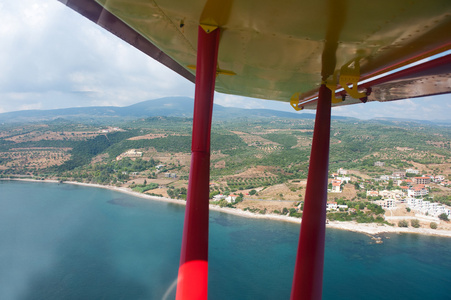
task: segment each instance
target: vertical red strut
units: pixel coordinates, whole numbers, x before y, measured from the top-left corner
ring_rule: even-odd
[[[192,153],[183,235],[176,298],[177,300],[194,299],[207,299],[208,291],[208,233],[209,211],[209,186],[210,164],[210,139],[212,114],[219,38],[219,28],[207,34],[199,25],[198,34],[198,41],[195,94],[192,139]]]
[[[324,259],[326,210],[329,154],[330,129],[331,107],[331,91],[323,84],[320,88],[319,92],[313,139],[310,160],[303,214],[292,288],[291,299],[316,299],[320,300],[322,295],[322,283]]]

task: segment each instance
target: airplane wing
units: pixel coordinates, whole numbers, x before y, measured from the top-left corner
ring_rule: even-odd
[[[231,94],[258,98],[291,102],[294,108],[316,108],[316,96],[321,83],[327,80],[337,92],[333,106],[359,103],[369,101],[385,101],[447,93],[451,92],[449,75],[451,71],[450,54],[442,54],[451,49],[451,0],[414,1],[410,0],[319,0],[315,1],[231,0],[96,0],[58,0],[65,4],[191,81],[195,78],[197,38],[198,23],[222,27],[218,58],[218,75],[216,81],[216,91]],[[426,58],[421,66],[399,73],[394,71]],[[341,89],[342,85],[348,85],[351,92]],[[340,79],[355,76],[346,83]],[[374,77],[382,74],[382,78],[374,82]],[[365,84],[359,83],[365,79],[370,81]],[[439,54],[442,58],[430,59]]]
[[[199,23],[219,25],[222,31],[218,57],[219,75],[216,80],[216,92],[295,103],[295,108],[315,108],[318,88],[323,80],[335,81],[337,91],[333,106],[361,103],[362,92],[368,94],[364,101],[385,101],[447,93],[451,92],[449,76],[451,69],[449,54],[438,63],[433,60],[425,61],[422,67],[367,84],[361,84],[353,89],[361,94],[353,94],[341,89],[339,78],[346,76],[346,72],[357,73],[358,82],[404,67],[412,63],[451,50],[451,2],[447,0],[414,1],[408,0],[338,0],[294,1],[252,0],[241,1],[225,0],[192,0],[188,1],[170,0],[97,0],[59,0],[65,4],[191,81],[195,78],[197,27]],[[347,71],[342,69],[345,65],[350,65]]]

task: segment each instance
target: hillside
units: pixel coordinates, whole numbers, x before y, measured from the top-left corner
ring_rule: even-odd
[[[83,168],[90,164],[92,160],[108,162],[130,149],[141,149],[146,156],[180,153],[189,156],[190,146],[191,118],[173,117],[148,117],[127,122],[122,120],[118,126],[104,126],[86,125],[61,119],[35,124],[3,125],[0,137],[1,168],[7,173],[13,172],[26,174],[33,170],[37,173],[70,171],[76,168]],[[306,179],[314,121],[309,119],[283,119],[272,117],[261,117],[214,121],[212,133],[212,179],[219,178],[233,182],[238,175],[247,170],[261,166],[269,176],[254,174],[262,181],[274,184],[293,179]],[[449,128],[408,122],[370,121],[346,121],[334,120],[332,124],[330,160],[330,169],[344,168],[353,169],[370,177],[380,175],[385,171],[417,167],[426,172],[449,173],[450,146],[451,134]],[[385,168],[373,166],[375,161],[385,161]],[[41,157],[42,162],[39,166],[32,162],[34,157]],[[187,176],[188,172],[186,164],[181,170],[182,176]],[[54,152],[57,158],[51,159],[50,152]],[[33,157],[27,157],[27,153],[33,153]],[[259,186],[256,182],[247,186]],[[53,164],[53,169],[46,169]]]
[[[117,116],[117,120],[106,125],[78,122],[55,113],[56,118],[49,121],[26,123],[8,123],[1,125],[0,138],[0,177],[19,177],[46,178],[131,187],[140,192],[175,198],[185,198],[189,172],[192,117],[160,116],[125,118]],[[311,118],[281,118],[263,110],[259,116],[232,118],[215,118],[213,122],[211,145],[211,194],[243,194],[242,201],[234,206],[262,213],[275,212],[299,216],[305,190],[314,122]],[[329,192],[329,200],[356,208],[360,213],[352,217],[363,222],[381,222],[380,209],[368,201],[367,190],[399,189],[397,181],[379,178],[391,176],[394,171],[414,169],[420,174],[441,175],[446,180],[451,179],[451,131],[449,127],[402,120],[380,120],[362,121],[353,119],[335,120],[331,127],[330,175],[340,168],[347,169],[351,182],[342,184],[339,193]],[[451,189],[443,185],[430,183],[428,199],[451,205]],[[152,101],[128,107],[127,116],[150,107]],[[224,116],[233,110],[216,106],[215,113]],[[350,216],[347,211],[345,216],[340,214],[330,215],[329,218],[347,220]],[[160,102],[161,113],[169,113]],[[220,205],[231,205],[221,201]]]

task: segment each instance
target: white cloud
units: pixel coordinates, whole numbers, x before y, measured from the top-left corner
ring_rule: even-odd
[[[64,107],[98,105],[116,105],[123,106],[146,100],[167,96],[194,96],[193,84],[173,72],[98,26],[55,0],[40,1],[28,0],[18,0],[3,4],[0,11],[0,18],[3,24],[0,29],[0,108],[2,112],[17,110],[29,107],[37,107],[36,103],[42,103],[38,108],[46,109]]]

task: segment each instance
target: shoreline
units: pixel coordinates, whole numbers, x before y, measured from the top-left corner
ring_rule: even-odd
[[[354,221],[347,222],[331,221],[326,224],[326,229],[330,228],[355,232],[372,236],[386,233],[409,234],[418,234],[445,237],[451,237],[451,231],[447,230],[441,230],[426,228],[397,227],[384,224],[372,223],[358,223]],[[186,201],[182,200],[168,198],[149,195],[133,191],[129,188],[105,185],[85,183],[70,181],[63,181],[62,184],[69,184],[82,186],[86,187],[101,188],[123,193],[144,199],[162,202],[172,203],[182,205],[186,205]],[[226,207],[222,208],[216,205],[210,204],[209,206],[210,210],[231,214],[242,217],[248,218],[273,220],[301,224],[302,219],[283,215],[267,214],[260,214],[242,210],[240,209]],[[58,180],[45,180],[9,178],[1,178],[0,180],[7,181],[19,181],[47,183],[62,183]]]

